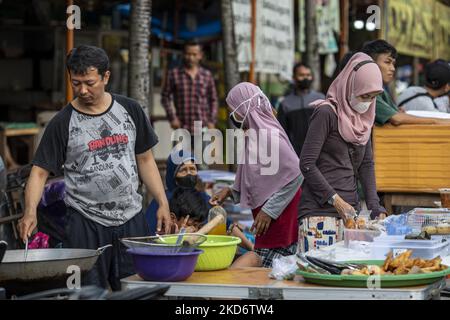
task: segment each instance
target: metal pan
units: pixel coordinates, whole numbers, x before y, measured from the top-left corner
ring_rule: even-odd
[[[90,270],[94,265],[101,254],[112,245],[107,245],[96,250],[84,249],[39,249],[29,250],[26,262],[24,255],[24,250],[7,250],[0,265],[0,287],[5,287],[8,293],[22,293],[35,292],[41,290],[46,290],[51,288],[66,287],[66,280],[72,274],[68,268],[70,266],[77,266],[82,274]]]
[[[4,241],[0,241],[0,263],[1,263],[7,248],[7,243]]]

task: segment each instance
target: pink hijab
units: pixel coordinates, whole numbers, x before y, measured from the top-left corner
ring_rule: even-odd
[[[353,110],[350,104],[351,98],[353,94],[355,97],[370,93],[383,91],[382,78],[381,71],[375,62],[360,64],[362,62],[369,61],[373,61],[371,57],[363,53],[357,52],[350,60],[331,85],[329,89],[325,100],[316,100],[309,105],[316,107],[326,105],[331,105],[338,118],[338,125],[339,133],[346,142],[356,145],[366,145],[369,139],[374,122],[375,116],[376,98],[371,104],[369,108],[365,113],[361,114]]]
[[[238,165],[235,181],[233,189],[240,192],[240,202],[241,206],[253,209],[260,207],[275,193],[279,191],[286,185],[297,177],[301,175],[299,167],[299,159],[294,150],[284,130],[272,112],[272,107],[269,101],[260,88],[251,83],[243,82],[232,88],[228,94],[226,101],[230,108],[238,114],[241,118],[245,117],[244,124],[246,128],[253,129],[258,133],[258,141],[253,140],[246,135],[245,149],[242,156],[247,160],[250,153],[250,150],[256,148],[262,132],[260,129],[267,129],[265,137],[268,146],[271,146],[272,140],[278,134],[279,159],[275,159],[278,163],[278,171],[272,175],[261,175],[261,170],[264,166],[260,161],[259,157],[255,164],[250,164],[246,161],[242,164]]]

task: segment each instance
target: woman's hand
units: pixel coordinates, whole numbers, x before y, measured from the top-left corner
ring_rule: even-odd
[[[225,200],[225,199],[231,195],[231,188],[227,187],[217,193],[213,195],[209,201],[209,202],[212,206],[221,205]]]
[[[334,206],[336,209],[340,217],[345,221],[356,216],[356,212],[354,208],[344,200],[338,195],[337,195],[335,199]]]
[[[261,236],[265,234],[268,230],[272,220],[272,218],[263,211],[261,210],[257,215],[251,228],[250,231],[255,233],[256,236]]]
[[[383,220],[387,217],[387,213],[383,213],[385,212],[381,213],[375,218],[378,220]]]

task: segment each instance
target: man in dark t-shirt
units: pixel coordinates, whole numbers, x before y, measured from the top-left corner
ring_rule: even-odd
[[[138,192],[139,183],[141,179],[160,206],[157,214],[158,232],[163,224],[167,232],[170,227],[169,208],[160,176],[150,148],[157,144],[158,139],[150,124],[149,120],[138,103],[126,97],[104,92],[110,75],[108,58],[103,49],[90,46],[80,46],[69,53],[67,63],[72,87],[76,98],[58,113],[48,125],[32,162],[33,166],[27,185],[25,199],[25,213],[19,224],[21,238],[25,241],[37,225],[36,209],[43,191],[44,185],[49,173],[63,174],[66,188],[65,202],[67,207],[66,238],[62,246],[69,248],[95,249],[110,244],[114,246],[101,255],[96,265],[81,282],[85,284],[91,284],[120,290],[120,279],[134,273],[132,262],[119,242],[119,238],[148,235],[142,205],[142,197]]]
[[[293,68],[293,77],[294,85],[292,89],[283,99],[278,110],[277,118],[286,132],[293,147],[299,157],[305,140],[309,125],[309,120],[315,108],[308,106],[312,102],[321,99],[325,99],[325,95],[310,88],[313,80],[313,74],[311,68],[307,65],[299,61]]]

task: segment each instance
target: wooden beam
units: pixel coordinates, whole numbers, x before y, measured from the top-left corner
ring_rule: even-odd
[[[255,78],[255,65],[256,37],[256,20],[257,18],[256,13],[257,15],[256,8],[256,0],[252,0],[251,3],[251,58],[250,67],[249,78],[249,82],[254,83],[255,83],[256,79]]]
[[[66,54],[67,54],[73,49],[74,45],[74,34],[73,29],[71,29],[67,28],[66,35]],[[66,90],[66,103],[70,103],[73,99],[73,94],[70,82],[70,76],[68,72],[65,67]],[[67,0],[67,7],[73,5],[73,0]],[[71,16],[67,13],[67,17]]]
[[[339,47],[339,61],[341,61],[346,53],[348,52],[349,48],[348,49],[349,31],[349,0],[340,0],[340,24]]]

